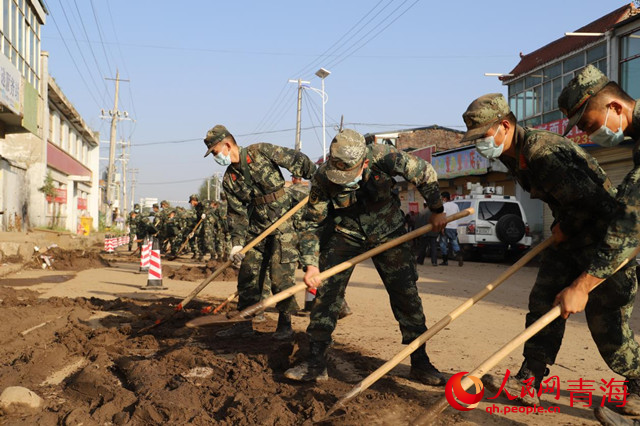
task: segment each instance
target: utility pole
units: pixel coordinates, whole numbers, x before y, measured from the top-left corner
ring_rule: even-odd
[[[131,181],[132,179],[131,186],[131,195],[132,203],[135,204],[135,193],[136,175],[139,171],[136,167],[135,169],[129,169],[130,173],[131,171],[132,176]]]
[[[116,79],[104,78],[107,80],[115,80],[114,109],[109,111],[109,115],[111,118],[110,141],[110,145],[108,169],[106,186],[107,210],[105,220],[107,227],[112,225],[113,191],[113,186],[116,139],[116,133],[117,121],[120,119],[121,113],[118,109],[119,85],[120,81],[130,81],[128,80],[121,80],[119,77],[119,71],[116,69]],[[128,113],[124,111],[124,117],[128,119]]]
[[[122,190],[122,194],[123,202],[120,208],[121,209],[123,218],[127,218],[128,209],[127,196],[127,178],[126,180],[127,172],[127,166],[128,158],[127,154],[126,149],[130,143],[125,143],[123,139],[121,146],[122,152],[122,160],[121,165],[123,177]]]
[[[289,83],[298,83],[297,110],[296,131],[296,135],[295,150],[297,151],[301,151],[301,113],[302,91],[302,84],[309,84],[309,81],[304,81],[300,79],[295,80],[288,80]]]

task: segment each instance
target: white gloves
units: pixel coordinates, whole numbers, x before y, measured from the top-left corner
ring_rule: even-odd
[[[245,256],[245,254],[240,252],[243,248],[243,246],[233,246],[230,252],[230,258],[233,262],[234,267],[239,268]]]
[[[203,213],[201,216],[201,219],[205,219],[206,218],[206,214]]]

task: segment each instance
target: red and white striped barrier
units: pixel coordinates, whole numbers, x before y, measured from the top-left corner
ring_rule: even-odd
[[[151,242],[145,237],[141,248],[141,252],[140,265],[139,272],[147,272],[149,269],[150,258],[151,246]]]
[[[162,272],[160,250],[159,239],[152,239],[153,243],[152,248],[150,251],[150,256],[148,274],[148,279],[146,287],[141,288],[144,290],[162,290],[167,288],[163,287],[162,278]]]

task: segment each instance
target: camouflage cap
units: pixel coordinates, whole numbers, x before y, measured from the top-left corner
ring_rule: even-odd
[[[152,206],[152,208],[159,208],[159,205],[156,203],[155,202]]]
[[[592,65],[589,65],[577,73],[574,77],[561,92],[558,99],[558,107],[569,120],[563,136],[566,136],[571,130],[580,120],[588,104],[589,99],[596,94],[609,83],[609,79],[598,69]]]
[[[191,200],[199,201],[199,198],[197,194],[191,194],[189,198],[189,202],[193,201]]]
[[[204,157],[208,156],[213,150],[215,146],[220,142],[227,137],[231,135],[224,125],[216,125],[208,131],[206,137],[204,138],[204,142],[207,147],[207,151]]]
[[[463,119],[467,127],[467,131],[460,142],[471,141],[483,137],[492,126],[498,121],[505,118],[511,111],[504,96],[499,93],[490,93],[482,96],[473,101],[469,106],[463,115]]]
[[[360,172],[360,167],[365,157],[366,151],[366,145],[364,137],[356,131],[349,129],[345,129],[336,135],[332,141],[330,147],[330,154],[326,168],[326,173],[329,180],[337,184],[344,185],[354,180]]]
[[[160,203],[161,206],[165,206],[170,207],[170,205],[169,201],[165,200],[162,200]]]

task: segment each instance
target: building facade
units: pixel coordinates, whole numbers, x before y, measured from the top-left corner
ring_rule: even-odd
[[[640,98],[640,11],[632,4],[626,4],[612,12],[578,29],[575,33],[588,35],[568,35],[558,39],[526,55],[521,55],[521,60],[509,74],[500,78],[508,88],[509,104],[521,125],[562,133],[566,129],[567,121],[558,108],[557,100],[562,90],[575,75],[579,71],[589,64],[596,66],[612,80],[618,82],[626,92],[636,99]],[[613,184],[618,185],[633,166],[632,155],[632,143],[627,143],[611,148],[603,148],[591,143],[586,134],[574,128],[567,136],[585,148],[599,163],[607,173]],[[549,235],[553,219],[550,211],[545,205],[543,213],[545,235]]]

